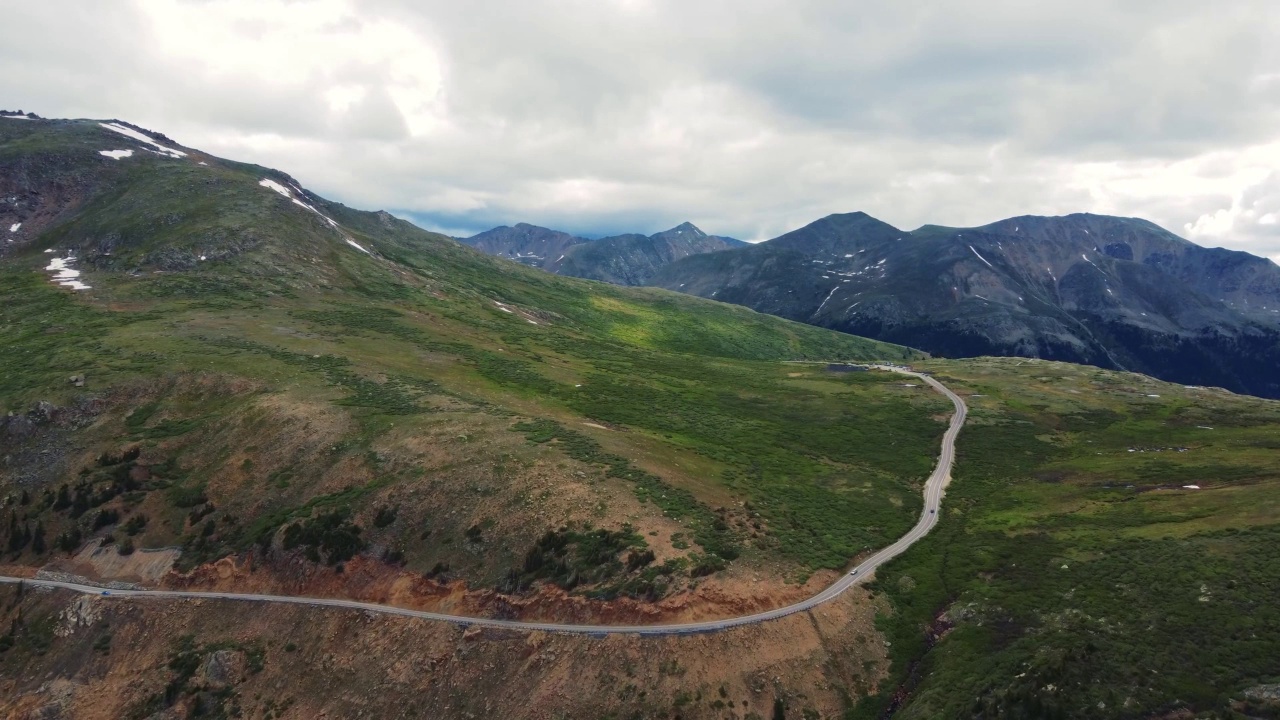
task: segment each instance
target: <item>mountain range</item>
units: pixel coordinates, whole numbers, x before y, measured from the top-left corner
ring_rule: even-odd
[[[716,252],[648,254],[637,264],[633,249],[618,241],[570,247],[553,271],[624,284],[647,284],[745,306],[789,319],[918,348],[946,358],[991,355],[1053,359],[1135,371],[1178,382],[1218,386],[1267,397],[1280,397],[1280,300],[1280,265],[1244,252],[1199,246],[1142,219],[1083,214],[1054,217],[1021,216],[970,229],[929,225],[907,232],[860,212],[830,216],[766,242],[719,248]],[[644,272],[601,271],[635,266]],[[482,246],[486,249],[517,246],[510,242]]]
[[[830,216],[770,241],[710,257],[687,258],[664,267],[652,281],[655,285],[751,307],[760,311],[860,335],[903,343],[946,357],[997,355],[1046,358],[1135,371],[1186,384],[1212,385],[1268,397],[1280,397],[1280,275],[1277,264],[1243,252],[1201,247],[1144,220],[1084,214],[1055,217],[1018,217],[975,228],[924,227],[908,233],[860,212]]]
[[[521,223],[511,227],[503,226],[460,240],[466,244],[493,255],[500,256],[557,274],[633,286],[646,285],[659,268],[685,257],[744,246],[748,243],[732,238],[708,235],[691,223],[686,222],[671,229],[647,236],[640,234],[625,234],[592,240],[537,226]]]

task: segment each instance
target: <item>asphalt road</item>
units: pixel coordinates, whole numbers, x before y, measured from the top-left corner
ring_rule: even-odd
[[[965,421],[967,408],[962,399],[932,377],[898,368],[876,366],[882,370],[892,371],[918,378],[951,400],[956,410],[943,437],[937,465],[924,486],[924,507],[920,518],[912,529],[888,547],[884,548],[843,575],[840,580],[814,596],[792,605],[746,616],[696,622],[655,625],[591,625],[517,621],[459,616],[349,600],[249,593],[164,590],[121,590],[68,582],[0,576],[0,583],[24,583],[30,587],[55,588],[116,598],[220,600],[342,608],[446,622],[461,626],[592,635],[620,634],[669,635],[711,633],[739,626],[761,623],[809,610],[838,596],[849,588],[871,576],[876,568],[901,554],[930,531],[937,522],[941,499],[950,481],[957,437]]]

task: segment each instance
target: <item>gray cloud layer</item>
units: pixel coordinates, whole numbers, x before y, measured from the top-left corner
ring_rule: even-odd
[[[1086,211],[1142,215],[1204,244],[1229,246],[1280,259],[1280,43],[1280,11],[1271,0],[1076,2],[850,3],[833,1],[575,0],[412,2],[405,0],[146,0],[113,5],[0,0],[0,105],[56,116],[116,116],[162,130],[188,145],[285,169],[317,191],[357,206],[389,208],[446,231],[467,232],[522,220],[585,233],[657,230],[689,218],[709,231],[761,240],[830,213],[861,209],[905,228],[929,222],[967,226],[1017,214]]]

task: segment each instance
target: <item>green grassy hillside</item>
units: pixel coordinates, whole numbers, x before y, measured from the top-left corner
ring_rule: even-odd
[[[891,599],[894,614],[880,618],[896,654],[893,682],[859,708],[858,717],[880,717],[888,706],[901,718],[1047,718],[1174,717],[1187,710],[1213,717],[1275,716],[1275,707],[1250,706],[1245,689],[1280,680],[1280,609],[1275,602],[1280,565],[1274,549],[1280,536],[1280,403],[1061,363],[983,359],[926,363],[950,388],[972,393],[970,423],[959,437],[957,470],[936,531],[879,575],[875,587]]]
[[[142,152],[118,161],[97,154],[122,144],[94,122],[33,122],[0,127],[0,168],[32,196],[28,238],[0,260],[1,407],[14,414],[4,429],[16,450],[3,472],[9,559],[37,565],[99,537],[125,548],[181,546],[181,569],[233,555],[286,566],[296,558],[335,567],[359,554],[424,573],[522,593],[539,579],[591,594],[655,598],[738,563],[799,577],[819,568],[842,568],[854,554],[887,542],[910,525],[940,428],[938,399],[878,375],[817,372],[781,365],[778,360],[914,359],[916,351],[797,324],[738,308],[653,289],[629,289],[550,275],[490,257],[382,213],[358,212],[304,192],[285,174],[191,152],[181,160]],[[71,256],[90,290],[75,292],[50,284],[46,262]],[[539,572],[543,552],[554,545],[558,571]]]

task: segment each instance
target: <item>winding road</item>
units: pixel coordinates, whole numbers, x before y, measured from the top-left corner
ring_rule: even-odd
[[[53,588],[116,598],[223,600],[341,608],[445,622],[461,626],[602,636],[607,634],[674,635],[707,633],[769,621],[809,610],[836,597],[854,585],[863,582],[880,566],[901,554],[930,531],[938,521],[937,513],[945,489],[950,481],[957,437],[965,421],[968,408],[961,398],[941,383],[927,375],[891,366],[872,366],[878,369],[916,377],[952,401],[955,409],[943,437],[937,465],[925,484],[923,513],[915,526],[891,545],[882,549],[845,574],[835,583],[812,597],[791,605],[747,616],[685,623],[646,625],[597,625],[532,622],[460,616],[350,600],[264,594],[206,591],[109,589],[98,586],[52,580],[0,576],[0,583],[25,583],[28,587]]]

